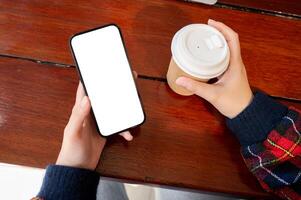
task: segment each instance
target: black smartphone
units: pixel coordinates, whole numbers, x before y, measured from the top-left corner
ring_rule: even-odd
[[[81,80],[87,94],[91,102],[92,110],[97,127],[101,135],[107,136],[118,133],[141,124],[145,121],[145,116],[144,112],[135,83],[133,75],[128,59],[121,32],[117,25],[112,24],[82,32],[74,35],[70,40],[71,51]]]

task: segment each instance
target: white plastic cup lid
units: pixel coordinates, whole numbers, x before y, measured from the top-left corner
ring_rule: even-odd
[[[197,78],[204,79],[209,79],[217,77],[223,73],[227,68],[229,63],[230,55],[229,48],[227,43],[223,35],[216,29],[208,25],[204,24],[192,24],[184,27],[177,32],[173,37],[171,46],[172,56],[177,65],[185,72],[190,75]]]

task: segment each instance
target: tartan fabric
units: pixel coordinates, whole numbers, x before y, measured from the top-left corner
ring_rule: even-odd
[[[277,195],[284,199],[301,200],[301,122],[301,112],[293,108],[289,108],[287,113],[275,127],[272,131],[270,131],[264,141],[245,146],[243,146],[241,152],[246,164],[249,169],[257,178],[264,189]]]

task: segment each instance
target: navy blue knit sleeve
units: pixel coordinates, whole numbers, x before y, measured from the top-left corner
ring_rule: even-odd
[[[232,119],[227,119],[227,124],[229,128],[236,136],[240,142],[241,146],[247,146],[256,143],[260,142],[266,139],[270,131],[281,121],[282,117],[286,115],[288,111],[287,107],[277,102],[263,93],[257,92],[254,96],[254,98],[250,105],[243,111],[239,115]]]
[[[87,199],[91,200],[96,199],[97,186],[99,181],[99,175],[95,171],[91,171],[86,169],[75,168],[71,167],[54,165],[49,165],[46,170],[46,171],[42,186],[38,195],[37,196],[46,200],[78,200]]]

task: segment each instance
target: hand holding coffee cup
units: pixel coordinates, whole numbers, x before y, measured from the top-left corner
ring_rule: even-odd
[[[223,35],[218,30],[211,26],[204,24],[193,24],[185,26],[174,35],[171,46],[172,56],[167,74],[167,81],[172,90],[178,94],[188,96],[194,93],[176,84],[175,82],[178,77],[183,76],[191,78],[195,80],[206,82],[211,79],[219,76],[224,73],[228,66],[230,57],[229,49],[226,41]]]
[[[186,76],[182,76],[176,79],[176,83],[179,87],[183,87],[188,91],[201,97],[208,101],[224,115],[229,118],[233,118],[245,109],[252,101],[253,95],[248,82],[246,70],[241,57],[240,46],[238,35],[229,27],[220,22],[217,22],[213,20],[209,20],[208,25],[212,26],[222,33],[226,40],[229,47],[230,53],[230,60],[228,68],[218,81],[214,84],[208,84]]]

